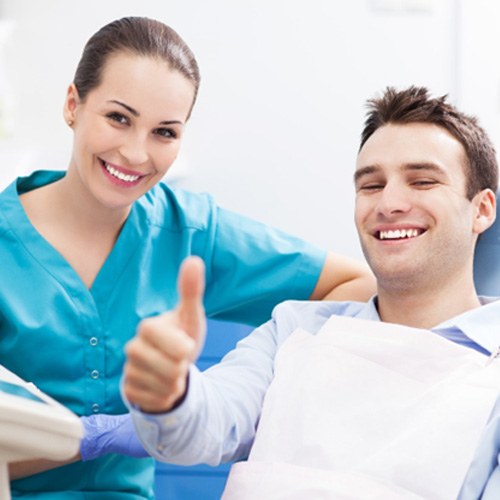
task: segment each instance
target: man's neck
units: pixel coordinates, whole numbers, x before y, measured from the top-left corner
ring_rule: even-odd
[[[379,287],[377,299],[378,312],[382,321],[405,325],[411,327],[429,329],[460,314],[473,309],[481,305],[472,283],[467,287],[452,290],[444,289],[423,292],[413,291],[390,291]]]

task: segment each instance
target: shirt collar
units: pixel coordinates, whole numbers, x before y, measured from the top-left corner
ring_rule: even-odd
[[[480,297],[481,307],[465,312],[438,325],[431,330],[436,331],[455,328],[459,330],[470,339],[488,351],[493,353],[500,345],[500,330],[494,325],[497,325],[500,317],[500,301],[498,297]]]
[[[357,318],[362,319],[376,321],[381,321],[380,318],[377,307],[377,296],[375,295],[366,303],[364,303],[357,313],[356,316]]]
[[[431,329],[432,331],[439,332],[446,330],[458,330],[471,340],[476,343],[489,352],[494,352],[500,345],[500,329],[493,326],[498,324],[500,316],[500,297],[486,297],[479,297],[482,306],[461,314],[443,322]],[[374,321],[380,321],[380,317],[377,309],[377,297],[373,296],[359,311],[356,317]]]

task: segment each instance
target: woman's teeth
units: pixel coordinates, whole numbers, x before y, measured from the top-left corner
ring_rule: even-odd
[[[127,182],[133,182],[139,179],[140,175],[130,175],[124,174],[116,169],[105,163],[105,167],[108,172],[108,173],[122,181]]]
[[[388,239],[395,239],[412,238],[418,236],[418,229],[400,229],[396,230],[379,231],[379,237],[381,240]]]

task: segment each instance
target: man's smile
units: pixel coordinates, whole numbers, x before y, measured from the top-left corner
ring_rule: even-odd
[[[424,233],[426,231],[421,228],[416,228],[400,228],[396,229],[380,230],[375,233],[375,236],[380,240],[390,240],[409,239],[414,238]]]

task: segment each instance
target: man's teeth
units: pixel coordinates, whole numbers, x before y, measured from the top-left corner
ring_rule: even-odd
[[[380,231],[379,236],[380,240],[387,239],[393,239],[412,238],[418,236],[418,229],[397,229],[399,230],[394,230]]]
[[[105,163],[105,167],[108,172],[113,176],[123,181],[128,182],[133,182],[137,180],[141,176],[137,175],[130,175],[124,174],[109,165]]]

